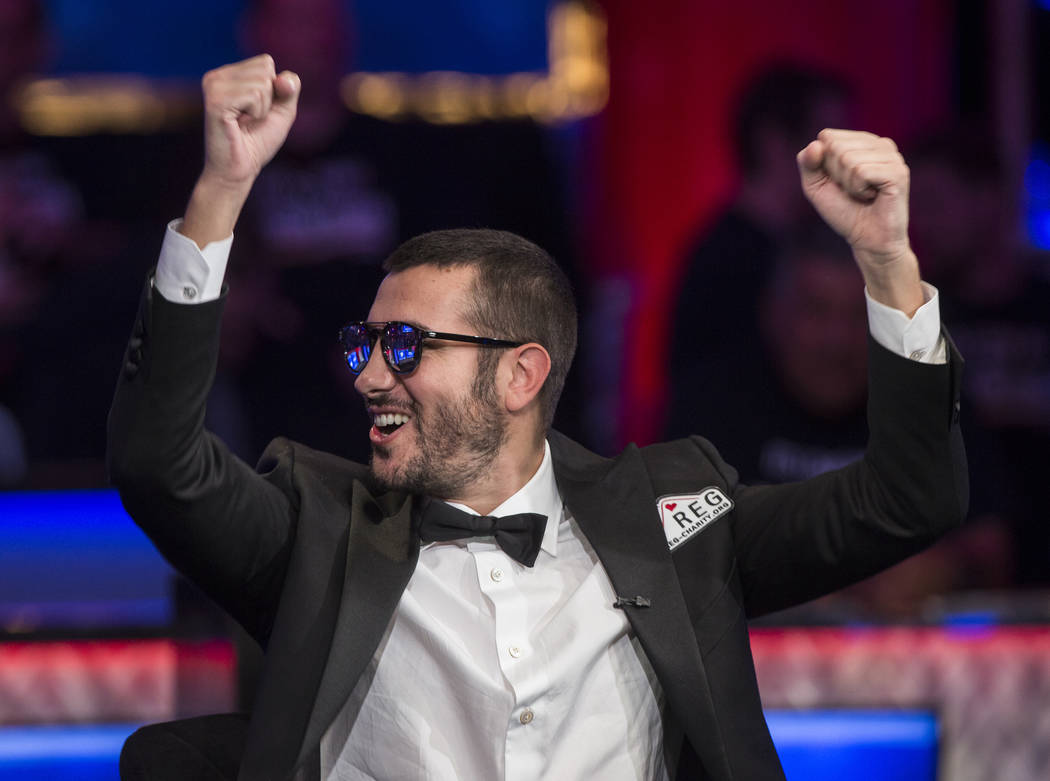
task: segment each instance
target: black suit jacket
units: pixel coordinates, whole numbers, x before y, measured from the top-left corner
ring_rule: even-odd
[[[863,461],[804,483],[763,487],[744,487],[706,439],[695,437],[643,448],[630,446],[614,459],[601,458],[553,431],[549,436],[556,478],[564,500],[622,596],[647,596],[652,606],[624,608],[668,699],[664,727],[683,730],[692,753],[683,766],[702,779],[783,778],[762,714],[745,619],[807,600],[874,573],[929,544],[966,515],[966,463],[957,427],[960,359],[952,347],[947,366],[922,365],[871,344],[870,443]],[[365,467],[279,438],[270,445],[254,471],[203,429],[204,405],[214,372],[222,301],[188,306],[168,302],[146,287],[109,419],[109,468],[128,511],[169,559],[233,615],[266,648],[266,659],[239,778],[287,778],[299,768],[315,768],[319,741],[371,658],[415,567],[420,544],[411,531],[412,496],[369,491]],[[734,507],[670,553],[656,508],[657,497],[698,492],[713,485],[734,499]]]

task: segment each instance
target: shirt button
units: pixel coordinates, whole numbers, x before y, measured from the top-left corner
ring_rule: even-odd
[[[519,717],[520,724],[526,725],[532,722],[534,718],[534,712],[529,708],[525,708],[521,713]]]
[[[498,567],[493,567],[490,572],[490,577],[492,581],[497,583],[501,582],[504,576],[504,573],[502,569]]]
[[[194,299],[197,295],[197,289],[191,286],[186,286],[183,290],[184,297],[190,300]]]
[[[518,646],[509,646],[508,652],[510,656],[516,659],[522,657],[522,649]]]

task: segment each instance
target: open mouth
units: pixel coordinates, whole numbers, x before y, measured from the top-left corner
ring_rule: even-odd
[[[409,420],[408,416],[398,413],[382,413],[374,416],[374,427],[385,437],[391,435]]]

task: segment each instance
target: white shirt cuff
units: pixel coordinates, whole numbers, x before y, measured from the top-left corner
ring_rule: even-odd
[[[924,363],[943,364],[947,362],[946,347],[941,331],[938,291],[934,286],[922,282],[926,301],[911,318],[901,311],[874,300],[865,289],[869,327],[872,336],[880,345],[901,356]]]
[[[183,220],[177,219],[168,224],[157,265],[153,288],[170,302],[193,304],[215,300],[220,296],[225,272],[233,239],[232,234],[223,240],[209,243],[202,249],[191,239],[177,232]]]

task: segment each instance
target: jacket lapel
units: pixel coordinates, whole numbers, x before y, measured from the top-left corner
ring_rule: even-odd
[[[354,480],[345,579],[330,650],[300,751],[299,762],[303,761],[317,746],[323,734],[351,693],[353,686],[371,660],[415,568],[419,550],[418,538],[412,532],[412,498],[402,494],[385,494],[376,499],[361,482]]]
[[[719,736],[710,687],[675,568],[661,526],[648,475],[638,449],[631,445],[614,460],[602,459],[553,431],[550,439],[557,482],[566,504],[600,559],[619,597],[644,596],[652,602],[649,607],[626,606],[626,614],[661,682],[669,706],[684,727],[692,745],[713,777],[729,777],[730,773],[723,742]]]

